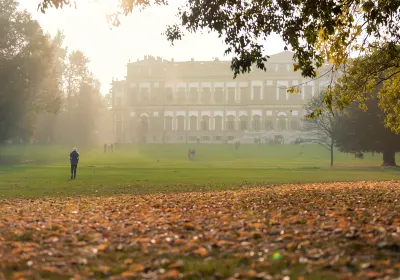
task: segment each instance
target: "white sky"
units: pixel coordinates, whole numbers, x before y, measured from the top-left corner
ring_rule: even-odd
[[[114,4],[116,0],[94,0],[78,1],[78,9],[66,8],[61,10],[51,9],[44,14],[37,10],[37,6],[40,0],[20,0],[20,7],[28,10],[32,15],[34,19],[38,20],[45,31],[53,35],[60,29],[66,34],[65,44],[69,50],[81,50],[89,57],[91,70],[101,82],[103,94],[108,92],[112,78],[123,79],[126,74],[126,65],[129,60],[142,59],[144,55],[160,56],[168,60],[172,58],[178,61],[190,60],[193,56],[194,60],[212,60],[213,56],[222,59],[230,59],[223,56],[225,45],[215,34],[189,34],[173,46],[168,42],[165,36],[161,34],[166,30],[166,26],[176,22],[176,12],[178,7],[184,4],[185,0],[173,0],[173,5],[149,8],[142,12],[136,11],[121,20],[121,27],[111,27],[107,22],[106,18],[107,4]],[[283,51],[284,45],[279,36],[272,36],[266,43],[266,54],[272,54]],[[99,1],[103,4],[94,3]]]

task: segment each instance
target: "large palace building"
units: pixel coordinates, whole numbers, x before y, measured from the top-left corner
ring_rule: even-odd
[[[293,71],[293,52],[283,52],[271,56],[266,63],[267,72],[255,68],[248,74],[241,74],[234,80],[229,61],[194,61],[178,62],[164,60],[158,57],[146,57],[142,60],[128,64],[126,80],[112,82],[112,88],[115,140],[119,142],[163,143],[190,142],[214,143],[239,140],[248,135],[262,137],[266,135],[296,133],[303,131],[304,103],[328,84],[329,80],[323,77],[312,81],[304,79],[299,72]],[[300,93],[288,93],[287,88],[299,85]]]

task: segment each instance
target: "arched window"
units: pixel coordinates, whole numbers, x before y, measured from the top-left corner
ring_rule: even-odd
[[[197,118],[196,116],[192,116],[189,118],[190,124],[190,130],[192,131],[196,131],[197,129]]]
[[[240,124],[239,129],[242,131],[248,130],[248,117],[246,116],[241,116],[240,119]]]
[[[227,131],[234,131],[235,129],[235,117],[231,115],[230,115],[228,116],[227,117],[226,125]]]
[[[182,131],[185,130],[184,116],[177,116],[177,129],[178,131]]]
[[[252,127],[253,131],[259,132],[261,129],[261,117],[259,115],[255,115],[253,116]]]
[[[215,129],[216,131],[220,131],[223,130],[222,127],[222,117],[220,116],[216,116],[214,117],[215,125]]]
[[[273,120],[270,118],[269,118],[265,120],[264,125],[264,129],[268,131],[269,130],[273,130],[274,128],[273,124]]]
[[[286,118],[284,117],[279,117],[277,123],[277,130],[280,131],[285,131],[287,129],[286,124]]]
[[[209,129],[209,123],[210,117],[208,116],[202,116],[201,121],[201,130],[206,131],[210,130]]]

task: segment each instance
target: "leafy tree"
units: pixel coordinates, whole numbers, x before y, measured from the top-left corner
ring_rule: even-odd
[[[74,100],[75,105],[71,112],[72,114],[71,118],[72,124],[70,132],[72,135],[71,141],[81,144],[89,144],[95,142],[98,129],[97,125],[98,125],[97,119],[99,118],[102,107],[100,89],[100,83],[96,79],[89,75],[82,84],[80,89]]]
[[[307,141],[311,142],[316,143],[322,146],[330,152],[330,166],[333,167],[334,161],[334,153],[335,143],[334,138],[338,128],[338,122],[341,112],[337,111],[338,110],[333,111],[327,108],[324,103],[324,94],[322,91],[320,94],[316,95],[312,98],[309,101],[305,106],[305,109],[308,114],[311,114],[318,111],[318,116],[312,117],[307,117],[305,121],[305,125],[307,126],[310,136],[310,137]]]
[[[233,53],[232,68],[236,74],[249,71],[254,63],[261,69],[265,69],[264,63],[266,59],[263,46],[259,40],[264,40],[271,34],[275,33],[281,35],[285,43],[294,51],[297,62],[296,68],[301,70],[303,75],[309,77],[317,76],[316,69],[328,60],[337,67],[346,62],[351,51],[358,50],[362,51],[370,46],[372,41],[382,41],[398,43],[400,39],[398,24],[400,17],[399,0],[380,1],[376,0],[303,0],[274,1],[228,0],[186,0],[186,5],[180,8],[178,12],[179,23],[169,26],[166,31],[166,35],[171,42],[181,39],[183,35],[183,28],[192,33],[205,29],[217,32],[227,45],[226,53]],[[167,5],[167,0],[113,0],[119,1],[121,9],[110,14],[110,18],[115,25],[119,24],[118,16],[130,14],[135,7],[144,8],[150,5]],[[69,0],[42,0],[38,8],[44,12],[50,7],[61,8],[65,5],[71,4]]]
[[[341,115],[338,120],[336,132],[334,135],[335,145],[343,152],[348,152],[362,155],[363,152],[377,152],[383,154],[383,166],[396,166],[395,153],[400,151],[400,136],[394,133],[384,125],[384,114],[378,105],[379,101],[377,97],[366,100],[366,104],[368,107],[368,111],[365,111],[355,104],[353,104],[345,110],[345,114]]]
[[[110,91],[109,93],[105,94],[102,99],[103,103],[103,105],[107,108],[113,107],[112,106],[112,94]]]
[[[355,101],[358,105],[365,110],[369,109],[366,102],[369,98],[378,98],[378,105],[383,114],[385,125],[396,133],[400,133],[400,91],[399,87],[400,83],[400,46],[391,45],[386,43],[377,45],[366,54],[355,59],[350,60],[346,68],[343,68],[344,74],[332,89],[328,91],[325,99],[327,104],[331,107],[342,109]],[[378,96],[376,93],[378,88]]]
[[[100,91],[100,84],[89,71],[89,60],[82,51],[73,51],[68,55],[65,51],[64,60],[59,62],[60,69],[62,69],[61,78],[63,86],[63,97],[62,110],[59,114],[50,116],[41,116],[40,123],[37,124],[37,131],[36,136],[37,140],[43,142],[54,141],[59,143],[78,144],[86,144],[93,143],[96,139],[98,120],[101,110],[106,110]],[[59,36],[58,34],[55,39]]]
[[[2,11],[2,15],[0,19],[0,120],[0,142],[15,137],[27,141],[29,141],[34,128],[34,124],[37,113],[42,112],[56,112],[59,108],[59,97],[58,76],[56,66],[54,62],[54,47],[48,37],[43,32],[38,22],[34,21],[27,12],[18,10],[18,5],[16,1],[12,0],[0,0],[0,4]]]

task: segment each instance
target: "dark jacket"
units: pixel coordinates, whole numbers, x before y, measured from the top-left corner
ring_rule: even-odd
[[[72,151],[70,154],[70,161],[71,165],[78,165],[79,159],[79,153],[76,151]]]

